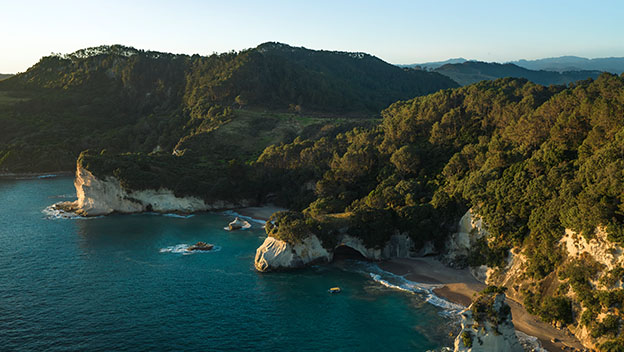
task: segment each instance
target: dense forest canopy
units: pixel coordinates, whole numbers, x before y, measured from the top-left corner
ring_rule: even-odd
[[[147,51],[116,45],[83,49],[71,54],[46,56],[27,71],[0,83],[0,120],[3,126],[0,136],[0,171],[52,171],[72,169],[77,155],[84,149],[108,149],[113,152],[150,152],[154,150],[172,151],[183,138],[213,130],[237,117],[234,109],[331,116],[372,117],[392,102],[456,86],[454,82],[440,74],[398,68],[367,54],[308,50],[277,43],[266,43],[252,49],[203,57],[198,55],[190,56]]]
[[[408,234],[419,248],[429,242],[442,251],[447,236],[456,230],[457,221],[470,207],[483,218],[491,237],[482,240],[460,264],[503,266],[512,247],[527,258],[524,274],[531,285],[521,288],[526,308],[546,321],[566,324],[577,321],[597,337],[614,338],[604,349],[624,347],[624,341],[615,339],[621,331],[624,291],[616,286],[624,268],[611,269],[601,290],[591,286],[599,267],[587,258],[569,261],[559,243],[567,228],[589,239],[603,231],[611,242],[624,245],[624,76],[608,74],[570,84],[543,86],[524,79],[505,78],[462,87],[436,73],[398,68],[366,54],[306,50],[269,42],[254,49],[204,57],[147,52],[118,46],[87,49],[73,54],[46,57],[26,72],[0,83],[0,170],[41,170],[72,169],[77,153],[83,150],[78,163],[100,177],[115,176],[128,190],[169,188],[179,195],[195,195],[207,200],[271,200],[292,210],[275,214],[268,229],[272,236],[294,243],[314,233],[328,249],[334,246],[340,229],[346,228],[369,247],[381,247],[396,231]],[[546,282],[562,282],[556,290],[545,290]],[[378,110],[396,101],[381,112],[382,120],[375,118]]]
[[[331,139],[297,140],[290,144],[267,148],[257,161],[275,183],[290,186],[280,193],[284,205],[299,211],[275,214],[271,235],[294,243],[314,232],[329,247],[334,244],[337,227],[349,222],[350,234],[360,236],[368,246],[382,246],[396,230],[409,234],[418,246],[430,241],[441,248],[460,217],[469,207],[482,216],[491,235],[472,250],[465,263],[472,266],[486,264],[491,267],[504,266],[510,249],[517,247],[528,260],[524,269],[527,285],[520,288],[528,310],[546,321],[567,324],[575,321],[589,330],[592,337],[615,338],[622,323],[621,308],[624,304],[624,292],[615,284],[621,279],[624,268],[613,269],[602,280],[604,287],[599,289],[591,285],[599,269],[598,263],[569,261],[559,243],[567,228],[590,240],[599,231],[605,231],[609,240],[620,245],[624,244],[624,77],[604,74],[594,81],[589,80],[570,85],[545,87],[520,79],[503,79],[440,92],[393,104],[383,112],[383,123],[375,128],[354,130]],[[624,340],[605,341],[604,349],[623,348]],[[556,291],[546,289],[554,279],[562,283]],[[313,190],[299,185],[315,184]],[[571,302],[568,290],[576,299]],[[574,319],[573,304],[578,314]]]
[[[605,227],[612,241],[623,243],[624,204],[623,177],[624,78],[604,73],[596,80],[582,81],[572,85],[544,87],[521,79],[500,79],[398,102],[384,110],[382,125],[304,138],[298,137],[291,143],[268,146],[251,166],[250,182],[257,183],[257,197],[274,192],[278,202],[296,211],[303,211],[302,218],[312,222],[331,214],[346,214],[346,218],[372,217],[376,223],[393,226],[410,231],[417,243],[433,240],[440,245],[445,233],[453,230],[456,218],[471,207],[484,217],[494,238],[484,258],[489,265],[501,263],[503,251],[527,241],[535,241],[533,257],[540,261],[535,266],[535,276],[543,275],[556,265],[556,258],[547,259],[549,252],[547,244],[556,240],[563,228],[570,228],[590,238],[597,227]],[[381,245],[385,239],[376,234],[371,243]],[[134,175],[121,171],[120,177],[132,181]],[[104,157],[91,154],[91,158],[115,160],[115,156]],[[248,164],[249,160],[231,160]]]

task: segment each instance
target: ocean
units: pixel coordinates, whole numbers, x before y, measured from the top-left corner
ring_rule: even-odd
[[[0,351],[167,351],[171,350],[202,351],[440,351],[452,345],[453,335],[458,331],[457,312],[447,308],[425,289],[382,271],[373,263],[348,260],[287,272],[257,273],[253,266],[255,251],[266,237],[261,223],[254,222],[249,230],[228,232],[224,228],[233,217],[232,213],[202,213],[184,217],[158,214],[116,215],[93,218],[61,218],[45,209],[56,202],[76,199],[71,177],[50,177],[18,180],[0,180]],[[184,248],[199,241],[215,244],[213,251],[203,253],[187,253]],[[326,291],[335,285],[343,288],[340,294],[330,294]]]

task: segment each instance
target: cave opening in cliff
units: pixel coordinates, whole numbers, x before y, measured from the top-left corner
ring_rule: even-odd
[[[361,260],[363,261],[368,260],[360,252],[353,248],[346,245],[340,245],[334,249],[334,253],[333,260],[336,261],[348,259],[355,260]]]

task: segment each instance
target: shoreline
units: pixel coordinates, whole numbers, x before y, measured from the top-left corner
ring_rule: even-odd
[[[60,177],[73,176],[75,173],[75,171],[56,171],[52,172],[35,172],[13,173],[0,173],[0,179],[40,179]]]
[[[425,284],[436,284],[441,286],[432,290],[434,294],[450,302],[467,307],[471,304],[473,296],[484,289],[486,285],[476,280],[468,269],[456,269],[448,267],[433,257],[423,257],[421,258],[397,258],[379,263],[379,267],[383,270],[402,277],[410,281]],[[507,297],[506,301],[511,308],[514,326],[516,330],[528,335],[535,337],[539,340],[543,348],[549,351],[559,351],[567,346],[580,350],[584,348],[575,337],[567,335],[564,331],[557,329],[551,325],[543,322],[526,311],[521,303]],[[551,342],[553,338],[557,338],[559,342]]]
[[[248,217],[252,219],[265,222],[268,221],[272,214],[279,211],[284,211],[289,210],[284,208],[270,204],[261,206],[232,209],[232,211],[244,217]]]

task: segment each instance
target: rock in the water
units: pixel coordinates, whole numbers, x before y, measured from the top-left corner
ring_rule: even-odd
[[[272,270],[294,268],[318,261],[327,262],[331,261],[332,256],[321,244],[320,240],[316,236],[311,235],[298,244],[292,245],[282,240],[277,239],[273,237],[267,237],[262,245],[257,249],[255,259],[255,266],[257,270],[263,272]]]
[[[498,292],[489,293],[483,294],[466,309],[461,314],[461,323],[462,329],[456,339],[454,344],[456,352],[462,351],[485,352],[522,352],[523,348],[517,338],[512,320],[511,310],[509,306],[505,301],[505,294]]]
[[[234,221],[230,222],[228,225],[228,227],[230,231],[244,228],[248,228],[251,226],[248,221],[240,220],[237,216]]]
[[[345,234],[339,236],[336,243],[333,248],[324,248],[318,236],[311,234],[300,242],[295,244],[291,244],[271,236],[268,236],[262,245],[256,250],[255,265],[256,269],[263,272],[278,269],[296,268],[314,262],[330,262],[334,258],[334,249],[345,246],[352,249],[359,253],[365,258],[371,260],[380,260],[395,257],[408,257],[413,243],[407,235],[394,235],[388,243],[382,248],[378,248],[366,247],[363,241],[359,238]]]
[[[197,242],[196,244],[188,247],[187,250],[188,251],[195,251],[197,250],[202,251],[206,251],[211,250],[215,247],[213,246],[215,245],[203,242]]]

